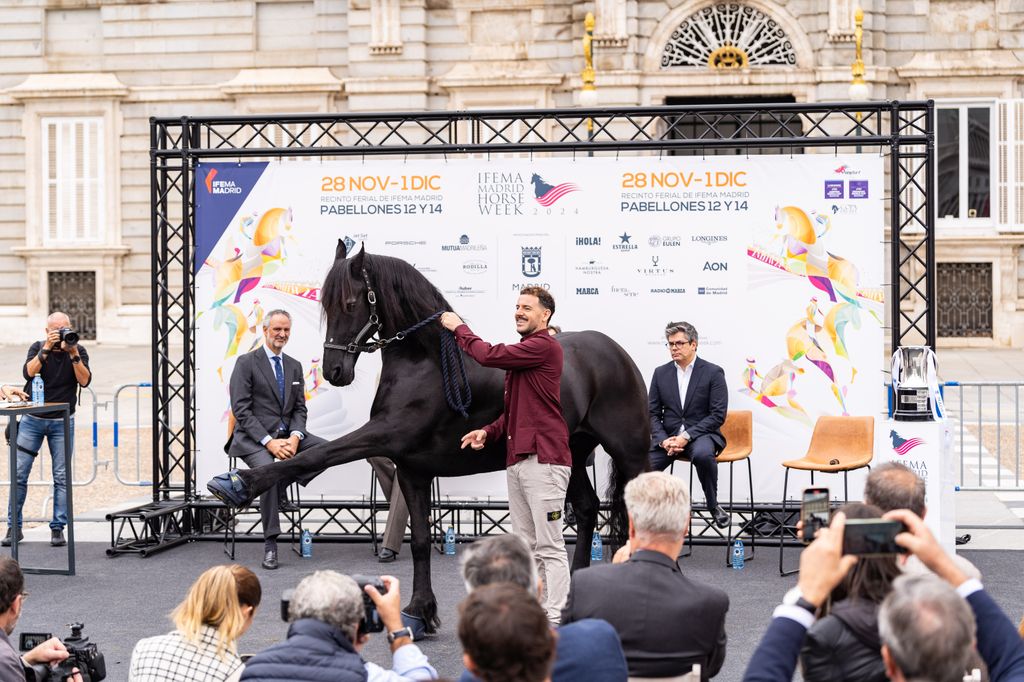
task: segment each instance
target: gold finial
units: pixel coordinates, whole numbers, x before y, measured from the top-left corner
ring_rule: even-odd
[[[864,14],[862,8],[858,6],[855,11],[854,17],[855,21],[855,60],[852,65],[851,69],[853,78],[853,83],[858,84],[864,84],[865,69],[862,52],[863,34],[863,22]]]
[[[595,86],[595,73],[593,63],[592,45],[593,41],[593,34],[595,26],[595,18],[593,12],[587,12],[584,23],[585,31],[582,41],[585,66],[581,75],[583,86],[583,90],[593,90]]]

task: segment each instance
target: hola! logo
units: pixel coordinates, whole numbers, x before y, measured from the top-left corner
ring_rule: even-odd
[[[925,441],[916,437],[912,437],[909,439],[902,438],[895,430],[890,430],[890,437],[893,451],[902,456],[906,455],[917,446],[925,444]]]
[[[549,207],[566,195],[573,192],[580,191],[580,187],[573,183],[569,182],[553,185],[544,181],[539,174],[533,173],[531,179],[531,181],[534,186],[535,200],[541,205],[545,207]]]
[[[209,194],[242,194],[242,189],[232,180],[215,180],[219,170],[214,168],[209,171],[204,179],[204,183],[207,189]]]

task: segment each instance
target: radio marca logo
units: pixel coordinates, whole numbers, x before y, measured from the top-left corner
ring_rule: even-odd
[[[555,185],[552,185],[544,181],[539,174],[534,173],[530,179],[534,187],[535,199],[539,204],[545,207],[549,207],[566,195],[573,192],[580,191],[580,187],[571,182],[567,182]]]

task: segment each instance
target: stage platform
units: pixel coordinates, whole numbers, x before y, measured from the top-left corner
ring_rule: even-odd
[[[171,630],[168,615],[192,582],[206,567],[227,561],[219,542],[188,543],[146,560],[131,556],[106,558],[106,542],[82,542],[77,545],[78,575],[70,578],[61,576],[27,576],[28,599],[16,632],[51,632],[62,635],[67,623],[78,620],[86,623],[86,632],[105,654],[109,680],[126,680],[131,650],[138,639]],[[796,582],[796,577],[778,577],[776,547],[759,547],[757,558],[740,571],[724,567],[721,547],[696,546],[693,555],[679,562],[684,573],[696,580],[717,585],[730,595],[731,605],[727,619],[728,651],[724,668],[716,679],[727,681],[738,680],[783,594]],[[241,652],[253,653],[283,638],[288,626],[279,620],[279,595],[314,569],[332,569],[347,573],[393,574],[403,581],[403,603],[411,591],[412,563],[407,544],[394,564],[378,565],[369,544],[315,544],[313,558],[304,561],[281,544],[281,569],[267,572],[259,568],[263,548],[257,543],[239,543],[236,560],[258,572],[265,593],[252,628],[242,639]],[[456,634],[456,606],[466,595],[458,571],[458,558],[432,554],[432,576],[443,624],[440,632],[420,644],[441,675],[456,678],[461,671],[461,650]],[[961,553],[981,568],[986,586],[1015,623],[1024,611],[1024,595],[1019,588],[1019,570],[1024,551],[969,551]],[[56,564],[64,553],[32,539],[21,547],[24,558],[34,565]],[[384,638],[376,635],[364,652],[367,659],[384,664],[390,660]]]

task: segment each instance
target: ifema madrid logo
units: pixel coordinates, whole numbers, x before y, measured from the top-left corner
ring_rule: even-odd
[[[582,190],[579,186],[571,182],[566,182],[555,185],[548,184],[539,174],[534,173],[531,178],[531,182],[534,187],[535,200],[542,206],[549,207],[567,194]]]

